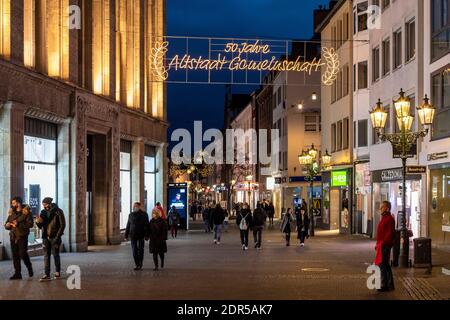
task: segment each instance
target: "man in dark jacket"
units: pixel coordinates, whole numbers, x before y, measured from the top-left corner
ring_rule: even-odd
[[[301,205],[303,206],[297,208],[295,212],[296,220],[297,234],[298,232],[297,238],[298,238],[300,242],[300,246],[303,247],[305,246],[305,239],[307,238],[309,230],[310,222],[310,220],[307,213],[306,206],[307,205]]]
[[[143,266],[144,253],[145,241],[149,236],[149,218],[148,214],[141,209],[141,203],[137,202],[133,206],[133,212],[129,216],[125,233],[125,240],[130,239],[133,255],[135,266],[134,270],[137,271],[141,270]]]
[[[260,250],[261,249],[262,241],[262,234],[267,217],[266,213],[263,209],[261,203],[258,203],[257,208],[254,210],[252,220],[252,227],[255,245],[255,248]]]
[[[30,278],[34,276],[32,265],[28,253],[28,236],[33,225],[33,221],[31,211],[29,207],[23,205],[23,200],[19,197],[14,197],[11,202],[11,207],[9,210],[7,219],[5,225],[5,229],[10,231],[10,241],[14,267],[15,271],[14,275],[9,280],[18,280],[22,279],[21,270],[21,259],[23,260],[28,270]]]
[[[43,200],[42,204],[44,209],[41,211],[40,216],[36,218],[36,223],[38,228],[42,229],[42,237],[44,248],[44,253],[45,275],[39,280],[43,281],[47,281],[51,280],[50,273],[51,267],[50,258],[53,253],[55,264],[55,278],[57,279],[61,277],[61,272],[60,249],[62,242],[61,238],[64,233],[66,225],[63,211],[54,203],[52,198],[48,197]]]
[[[222,231],[222,226],[225,219],[225,214],[220,204],[217,204],[215,208],[213,209],[212,214],[212,221],[214,225],[214,243],[216,244],[220,244]]]

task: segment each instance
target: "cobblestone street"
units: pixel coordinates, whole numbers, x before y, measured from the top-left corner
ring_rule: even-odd
[[[62,254],[63,268],[72,265],[80,265],[82,273],[81,290],[67,290],[65,279],[44,283],[37,281],[43,269],[43,257],[32,258],[36,276],[31,280],[25,276],[23,281],[12,282],[7,279],[12,273],[12,261],[0,261],[0,299],[162,299],[166,300],[181,299],[205,300],[214,299],[244,299],[248,300],[259,299],[269,300],[288,299],[302,300],[307,299],[366,299],[370,300],[385,299],[450,299],[450,277],[443,274],[442,267],[450,263],[450,255],[434,250],[433,257],[435,266],[431,273],[424,269],[394,270],[396,290],[387,294],[367,290],[366,283],[368,276],[365,271],[373,258],[373,241],[360,237],[341,236],[319,231],[314,239],[309,239],[305,248],[295,245],[285,248],[281,233],[276,229],[265,231],[263,248],[260,252],[252,248],[244,253],[240,248],[238,230],[232,226],[230,232],[224,234],[222,245],[213,245],[212,234],[206,234],[200,230],[181,234],[178,239],[169,241],[169,251],[166,261],[166,270],[154,272],[152,261],[147,251],[143,271],[134,272],[130,244],[107,247],[92,247],[88,253]]]

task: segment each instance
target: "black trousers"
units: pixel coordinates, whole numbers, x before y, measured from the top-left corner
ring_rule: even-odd
[[[298,236],[297,237],[300,241],[300,243],[304,243],[305,241],[306,236],[308,231],[307,230],[303,231],[301,231],[301,228],[298,232]]]
[[[262,243],[262,238],[263,226],[253,227],[253,233],[255,245],[260,248]]]
[[[43,242],[45,255],[44,256],[45,274],[50,277],[51,263],[51,255],[53,255],[55,264],[55,272],[60,273],[61,271],[60,251],[61,243],[61,239],[44,239]]]
[[[29,271],[32,271],[32,266],[30,258],[28,254],[28,237],[20,237],[22,238],[15,239],[11,239],[11,248],[13,259],[13,263],[16,275],[20,275],[21,273],[21,260],[23,260],[25,265]]]
[[[247,248],[248,246],[249,239],[248,241],[249,235],[249,230],[247,227],[247,230],[240,230],[241,244],[246,246]]]
[[[153,253],[153,259],[155,267],[156,268],[158,268],[159,264],[158,263],[158,255],[159,255],[161,262],[161,268],[164,268],[164,260],[165,256],[164,253]]]
[[[131,239],[131,245],[135,264],[138,268],[143,266],[144,254],[145,240],[143,239]]]
[[[290,244],[291,232],[287,232],[286,235],[286,243],[289,244]]]
[[[394,289],[394,282],[392,270],[390,264],[390,257],[391,247],[387,246],[383,246],[382,249],[382,263],[379,265],[381,273],[381,288],[384,289]]]

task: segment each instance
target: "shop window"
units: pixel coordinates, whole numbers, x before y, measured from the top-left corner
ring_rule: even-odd
[[[56,125],[32,119],[25,119],[24,154],[24,200],[31,208],[33,216],[38,216],[42,208],[42,200],[46,197],[51,197],[57,203],[57,166],[56,145]],[[41,234],[39,229],[34,225],[29,236],[29,242],[31,245],[41,243]]]
[[[441,169],[436,169],[430,170],[430,199],[429,218],[430,236],[435,244],[441,245],[445,244],[446,245],[450,244],[450,239],[449,235],[450,231],[450,168],[443,168]]]
[[[120,227],[121,229],[125,229],[127,223],[129,213],[130,214],[132,206],[131,199],[131,142],[127,141],[121,141],[120,162],[120,188],[121,204]]]

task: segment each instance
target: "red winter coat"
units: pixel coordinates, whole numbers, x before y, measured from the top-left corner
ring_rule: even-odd
[[[388,213],[383,215],[381,220],[378,225],[377,232],[376,255],[375,261],[375,265],[379,265],[382,261],[382,247],[385,246],[392,247],[394,243],[395,233],[395,221],[392,214]]]

